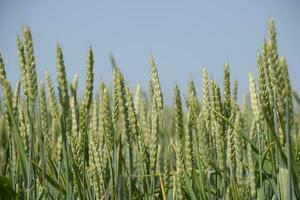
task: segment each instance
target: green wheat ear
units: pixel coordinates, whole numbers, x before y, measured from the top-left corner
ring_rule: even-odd
[[[87,111],[88,110],[89,110],[90,105],[92,100],[93,92],[93,91],[94,71],[93,73],[94,65],[94,61],[92,48],[90,47],[88,51],[87,66],[87,70],[86,81],[85,88],[84,103]]]
[[[20,37],[17,37],[17,42],[18,54],[19,66],[20,68],[21,82],[25,96],[26,95],[29,99],[28,94],[28,85],[26,75],[27,74],[26,69],[26,62],[24,46],[22,41]]]
[[[26,77],[27,87],[28,87],[26,92],[28,92],[29,97],[32,102],[34,102],[37,96],[38,91],[37,80],[36,66],[34,54],[33,45],[32,35],[30,30],[29,27],[25,27],[23,31],[23,36],[25,41],[25,45],[26,65]]]
[[[157,69],[154,60],[155,59],[151,56],[150,62],[151,70],[151,78],[153,86],[153,90],[156,102],[157,102],[157,107],[159,111],[162,111],[163,109],[163,98],[160,84]]]
[[[67,75],[66,75],[64,62],[62,49],[58,44],[56,53],[57,55],[57,78],[58,84],[59,96],[60,102],[63,108],[67,110],[69,106],[69,99],[68,86]]]
[[[184,191],[183,193],[184,187],[184,166],[183,145],[183,137],[184,135],[183,130],[184,132],[183,125],[183,113],[181,100],[180,91],[178,87],[179,86],[175,86],[175,106],[174,110],[175,114],[175,142],[176,162],[176,175],[177,185],[177,195],[178,199],[184,199]]]
[[[6,74],[4,62],[2,56],[0,52],[0,83],[3,83],[6,78]]]
[[[106,139],[106,143],[108,151],[108,152],[112,152],[113,148],[114,128],[113,130],[112,115],[109,100],[109,95],[106,86],[104,86],[103,93],[102,105],[103,123],[103,127],[104,135]]]
[[[230,64],[226,63],[224,69],[224,82],[223,80],[224,90],[223,94],[224,98],[223,102],[224,112],[224,116],[228,118],[230,117],[231,107],[231,102],[230,85],[230,72],[229,65]]]

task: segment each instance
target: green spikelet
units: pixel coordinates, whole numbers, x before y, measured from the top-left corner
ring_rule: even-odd
[[[130,125],[131,132],[134,138],[138,136],[139,129],[138,125],[137,116],[136,114],[133,100],[132,95],[129,89],[128,85],[125,86],[126,98],[128,99],[126,99],[128,110],[128,114]]]
[[[269,35],[269,40],[267,48],[268,52],[268,59],[270,67],[271,77],[271,81],[273,86],[276,104],[275,103],[276,108],[283,100],[282,88],[280,88],[282,81],[282,74],[281,69],[279,66],[279,61],[277,49],[276,32],[275,26],[273,18],[272,17],[269,21],[268,27]]]
[[[151,170],[153,174],[155,174],[157,165],[158,149],[159,123],[159,121],[156,101],[154,99],[153,101],[151,113],[151,137],[152,135],[151,142],[151,152],[150,156]],[[155,98],[154,95],[153,98]]]
[[[199,114],[200,109],[198,100],[196,91],[195,86],[193,81],[190,81],[188,85],[188,106],[187,106],[189,109],[191,113],[191,120],[194,121],[195,121],[195,120]]]
[[[1,84],[2,84],[2,89],[4,97],[5,105],[7,109],[7,110],[12,112],[13,111],[12,102],[13,97],[12,90],[10,82],[6,79],[5,78]]]
[[[252,111],[254,115],[256,120],[259,120],[259,107],[257,95],[256,90],[255,81],[253,75],[249,73],[249,79],[250,91],[250,95],[251,105]]]
[[[140,111],[141,95],[141,85],[139,84],[137,84],[135,90],[134,97],[134,101],[133,99],[134,103],[134,107],[137,115],[139,115]]]
[[[163,179],[164,187],[166,195],[167,194],[169,189],[170,179],[170,163],[171,157],[170,148],[167,148],[167,150],[165,154],[164,170]]]
[[[83,142],[82,134],[79,134],[79,130],[78,113],[76,98],[75,96],[71,96],[70,99],[71,120],[71,147],[74,158],[74,160],[79,169],[82,169],[83,165],[83,155],[82,150],[83,152],[83,146],[82,142]]]
[[[31,32],[29,28],[30,27],[25,27],[23,31],[23,34],[25,42],[25,46],[26,64],[26,81],[28,85],[28,90],[25,92],[28,92],[28,95],[31,101],[34,102],[37,96],[38,91],[37,86],[37,81],[36,66],[33,48],[33,44]]]
[[[88,110],[89,110],[90,105],[92,100],[93,93],[93,89],[94,71],[93,73],[94,65],[93,52],[91,46],[88,51],[87,66],[86,82],[85,87],[84,103],[87,111]]]
[[[19,121],[18,126],[19,126],[20,134],[22,140],[25,148],[26,155],[28,156],[29,154],[29,135],[27,131],[26,124],[28,122],[26,122],[24,117],[23,110],[21,109],[18,110]],[[21,104],[20,107],[22,107]]]
[[[58,84],[59,96],[60,102],[62,106],[65,110],[68,110],[69,104],[69,100],[68,87],[68,83],[66,74],[65,69],[63,56],[62,49],[60,46],[57,46],[57,78]]]
[[[105,142],[107,147],[108,152],[112,152],[113,148],[113,143],[114,131],[112,121],[112,115],[110,106],[109,101],[109,96],[106,86],[103,91],[102,107],[103,117],[103,129],[105,138]]]
[[[151,56],[150,64],[151,66],[151,73],[153,88],[155,99],[157,103],[157,108],[160,113],[163,109],[163,98],[161,89],[159,80],[158,75],[157,69],[154,60],[155,59]]]
[[[4,62],[2,57],[0,53],[0,85],[2,85],[2,88],[5,99],[6,108],[12,111],[11,109],[13,109],[12,104],[12,97],[13,99],[12,89],[10,83],[7,79],[6,74]]]
[[[25,95],[28,96],[28,91],[27,93],[28,87],[28,85],[26,77],[26,61],[24,47],[23,43],[20,37],[17,37],[18,56],[20,70],[21,78],[21,82],[23,89]]]
[[[45,91],[44,84],[42,81],[40,84],[39,99],[40,113],[40,117],[41,131],[39,137],[39,151],[41,162],[41,167],[43,171],[45,174],[47,158],[46,154],[47,155],[49,151],[49,145],[48,141],[49,135],[48,137],[49,129],[48,118],[47,107],[46,96]]]
[[[231,175],[232,175],[235,163],[235,153],[234,136],[233,131],[231,127],[229,126],[227,130],[227,153],[226,157],[227,165],[229,169]],[[232,122],[234,117],[233,113],[232,112],[230,119]]]
[[[112,106],[113,110],[113,123],[116,129],[117,121],[118,123],[119,113],[119,104],[118,95],[120,94],[118,94],[120,86],[118,83],[118,76],[119,74],[118,69],[114,68],[113,71],[113,108]]]
[[[209,151],[210,147],[212,140],[212,136],[210,133],[210,110],[209,108],[210,104],[209,84],[209,82],[207,72],[205,67],[203,67],[202,76],[202,92],[203,94],[202,99],[201,114],[203,117],[204,128],[203,132],[204,138],[204,144],[206,151]],[[198,122],[199,120],[198,124],[202,123],[201,122],[200,114],[199,113]],[[198,128],[198,131],[202,131]],[[209,155],[205,155],[204,157],[205,157]]]
[[[233,100],[232,105],[237,102],[237,98],[238,86],[238,81],[236,80],[235,79],[233,83],[232,94],[231,100],[232,102]]]
[[[149,95],[151,103],[152,103],[153,98],[152,98],[154,95],[154,91],[153,84],[152,80],[149,80],[148,87],[149,85]]]
[[[78,84],[79,78],[77,73],[75,74],[74,75],[72,81],[70,85],[71,94],[75,96],[77,95]]]
[[[104,193],[105,188],[104,179],[103,159],[101,159],[97,146],[95,142],[95,136],[92,134],[90,134],[89,137],[89,146],[90,144],[89,152],[90,164],[89,168],[90,176],[92,176],[92,185],[95,191],[96,199],[101,199]]]
[[[255,168],[253,160],[251,145],[249,142],[247,145],[247,153],[248,167],[249,171],[248,178],[250,183],[250,187],[251,197],[254,198],[256,197],[256,192],[255,175]]]
[[[187,114],[187,120],[186,129],[184,133],[184,140],[185,140],[184,144],[185,150],[184,149],[185,157],[185,167],[188,175],[190,179],[192,178],[193,164],[194,159],[193,152],[193,144],[192,140],[193,124],[194,121],[193,121],[191,112],[189,111]]]
[[[243,178],[243,171],[242,160],[242,156],[243,152],[242,151],[241,136],[240,136],[242,129],[242,124],[240,113],[237,113],[237,114],[234,125],[233,136],[234,147],[235,151],[236,165],[236,178],[238,186],[240,187],[242,186]]]
[[[94,138],[97,149],[101,148],[100,147],[99,142],[99,123],[98,125],[99,119],[98,110],[99,106],[98,106],[96,101],[92,101],[91,103],[90,122],[90,130],[91,130],[90,134],[92,134]]]
[[[270,103],[269,99],[270,95],[268,91],[266,79],[265,69],[263,64],[262,57],[259,53],[257,56],[258,78],[259,86],[259,103],[261,107],[261,113],[263,113],[264,114],[266,118],[272,116],[271,113]]]
[[[6,78],[6,73],[3,59],[1,53],[0,54],[0,83],[2,83],[3,85],[3,83]]]
[[[292,127],[294,119],[293,118],[293,108],[292,91],[292,87],[290,83],[288,69],[285,57],[281,57],[279,63],[280,68],[281,68],[283,80],[281,84],[281,88],[283,92],[282,91],[284,101],[282,102],[280,102],[280,107],[282,111],[282,115],[284,116],[285,120],[290,120],[286,123],[288,123],[289,127]],[[286,119],[286,113],[289,113],[289,119]]]
[[[57,111],[58,113],[58,105],[55,92],[54,86],[51,78],[47,71],[45,72],[45,76],[47,83],[48,93],[49,99],[49,103],[51,108],[50,111],[52,111],[54,115]]]
[[[41,124],[42,136],[43,138],[47,138],[48,137],[49,127],[48,121],[47,106],[46,96],[45,91],[44,84],[45,83],[41,82],[40,87],[40,94],[39,92],[40,98],[39,96],[40,102],[40,106],[41,120]],[[44,142],[44,139],[43,140]]]
[[[183,115],[182,106],[179,88],[176,85],[175,90],[175,109],[174,107],[175,115],[175,141],[176,161],[176,171],[177,189],[177,195],[178,199],[184,199],[184,194],[183,190],[184,182],[184,166],[183,145],[183,135],[184,137],[183,128]]]
[[[130,128],[128,114],[128,108],[126,100],[126,92],[124,80],[122,73],[119,70],[118,75],[118,79],[117,84],[119,85],[118,98],[120,114],[124,115],[123,116],[123,122],[124,132],[128,139],[130,138]]]
[[[19,102],[20,100],[20,83],[19,81],[16,85],[15,90],[13,95],[12,104],[13,113],[16,117],[17,119],[18,117]]]
[[[141,133],[139,134],[138,141],[140,146],[142,163],[143,163],[143,167],[146,174],[149,173],[148,169],[149,163],[149,155],[147,147],[145,141],[146,136],[150,135],[149,132],[148,127],[147,114],[147,110],[145,100],[143,99],[142,101],[141,99],[140,117],[140,122],[141,128],[140,126]]]
[[[128,160],[127,158],[128,176],[128,195],[129,199],[131,199],[132,193],[132,181],[131,177],[132,169],[132,154],[131,137],[130,126],[128,114],[128,108],[126,100],[126,95],[124,79],[122,74],[119,70],[118,72],[117,79],[118,90],[119,88],[118,94],[118,98],[120,114],[122,115],[122,129],[127,139],[127,152]]]
[[[214,114],[213,121],[213,135],[215,143],[216,151],[217,158],[219,167],[221,169],[223,169],[224,162],[223,153],[224,144],[223,133],[223,128],[222,126],[220,117],[216,114]],[[215,81],[213,79],[211,82],[211,86],[213,101],[213,107],[216,112],[221,113],[221,108],[220,91]]]
[[[271,68],[268,55],[268,49],[266,40],[264,40],[262,44],[262,48],[263,64],[265,71],[266,81],[268,92],[270,103],[271,107],[274,107],[274,94],[273,85],[271,77]]]
[[[223,94],[224,98],[223,102],[224,114],[225,117],[228,118],[230,117],[231,107],[231,102],[230,85],[230,72],[229,65],[230,64],[226,63],[224,69],[224,80],[223,82],[224,90]]]

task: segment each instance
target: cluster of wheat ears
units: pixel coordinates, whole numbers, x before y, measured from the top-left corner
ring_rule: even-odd
[[[66,75],[62,47],[57,46],[57,74],[58,90],[54,89],[53,81],[49,74],[45,73],[46,89],[43,81],[38,84],[32,36],[29,27],[24,28],[22,37],[17,37],[17,44],[20,73],[20,79],[14,90],[7,78],[3,60],[0,54],[0,83],[2,87],[0,110],[0,199],[195,199],[300,199],[300,140],[299,133],[300,119],[296,107],[300,102],[298,95],[293,91],[288,75],[288,69],[285,58],[278,55],[275,26],[272,18],[268,25],[268,39],[264,40],[260,51],[257,56],[258,75],[256,79],[249,73],[249,96],[244,95],[241,107],[237,101],[237,83],[231,84],[229,64],[225,64],[222,90],[215,80],[210,80],[204,67],[202,73],[202,101],[198,100],[193,81],[189,82],[186,102],[182,102],[179,87],[174,88],[174,108],[164,105],[162,92],[157,70],[153,57],[150,62],[151,74],[148,94],[138,84],[133,90],[129,88],[120,69],[112,57],[113,73],[113,86],[111,90],[101,81],[98,95],[94,95],[94,65],[92,48],[88,49],[85,90],[83,98],[77,96],[78,76],[69,82]]]

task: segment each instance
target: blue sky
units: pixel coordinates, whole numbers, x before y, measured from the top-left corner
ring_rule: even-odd
[[[83,1],[69,0],[48,0],[44,1],[36,0],[27,1],[7,0],[0,0],[0,51],[4,58],[8,75],[14,84],[19,79],[19,70],[17,62],[16,36],[21,33],[22,26],[26,25],[30,26],[32,31],[39,79],[43,80],[44,70],[48,70],[54,80],[56,75],[56,63],[55,58],[56,46],[57,42],[62,46],[69,80],[71,80],[74,73],[79,73],[80,89],[82,91],[85,75],[86,57],[88,48],[91,44],[94,51],[95,63],[95,82],[98,87],[98,81],[102,80],[111,85],[111,67],[108,55],[113,53],[130,86],[141,83],[143,88],[148,89],[148,81],[150,77],[149,58],[152,53],[156,61],[161,82],[166,99],[170,101],[175,83],[179,85],[184,95],[189,79],[194,79],[199,95],[201,86],[201,73],[203,64],[207,67],[210,76],[222,84],[224,62],[228,61],[231,66],[231,79],[238,79],[240,92],[248,92],[248,72],[256,72],[256,55],[259,50],[263,38],[267,36],[267,22],[270,17],[274,17],[277,29],[279,48],[280,53],[286,56],[292,82],[296,90],[300,90],[300,25],[300,1],[259,0],[245,1],[238,0],[216,1],[160,1],[156,0],[148,1],[113,1],[87,0]]]

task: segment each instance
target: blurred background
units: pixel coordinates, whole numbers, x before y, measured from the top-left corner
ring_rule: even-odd
[[[148,81],[150,77],[150,54],[155,58],[164,95],[167,103],[172,103],[173,88],[177,83],[185,96],[189,79],[194,79],[199,97],[201,93],[201,76],[202,66],[206,65],[210,77],[214,78],[222,85],[224,63],[229,62],[231,69],[231,80],[238,79],[239,87],[239,99],[243,92],[248,92],[248,72],[256,72],[256,56],[263,40],[267,35],[267,23],[270,17],[274,17],[277,30],[278,45],[280,54],[286,56],[293,87],[299,92],[300,85],[300,1],[294,0],[285,1],[269,0],[260,0],[244,1],[238,0],[216,1],[160,1],[156,0],[148,1],[111,1],[89,0],[82,1],[70,0],[34,0],[28,1],[0,0],[0,51],[4,58],[9,79],[15,84],[19,78],[19,73],[16,43],[16,36],[22,34],[22,27],[28,25],[32,30],[39,81],[44,79],[44,71],[47,69],[54,80],[56,75],[56,45],[60,44],[63,48],[67,75],[70,82],[75,72],[79,74],[79,89],[82,93],[85,79],[86,59],[88,47],[92,46],[94,51],[95,67],[95,87],[98,88],[98,84],[101,79],[111,86],[112,74],[109,53],[113,54],[126,79],[131,87],[139,82],[144,89],[148,89]]]

